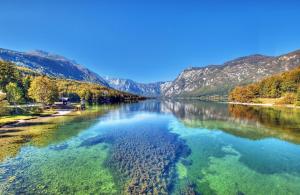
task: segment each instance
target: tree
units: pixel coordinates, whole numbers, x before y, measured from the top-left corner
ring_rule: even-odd
[[[6,88],[6,93],[7,99],[9,102],[14,104],[15,106],[18,103],[22,102],[23,98],[23,94],[21,88],[15,83],[10,82],[10,83],[6,85],[5,90]]]
[[[56,84],[54,80],[52,80],[45,76],[39,76],[34,78],[30,86],[28,93],[29,97],[38,102],[45,104],[51,104],[55,102],[58,98],[58,89]]]
[[[300,86],[299,86],[297,91],[295,104],[298,106],[300,106]]]
[[[82,99],[80,100],[85,100],[89,102],[90,104],[92,99],[92,94],[90,90],[86,88],[87,87],[83,85],[82,87],[83,88],[78,91],[79,97]]]
[[[23,78],[22,81],[22,89],[24,97],[24,98],[27,102],[29,100],[28,91],[30,87],[31,81],[31,77],[29,76],[27,76]]]
[[[287,93],[279,99],[276,103],[277,104],[292,104],[296,103],[296,94],[294,93]]]
[[[259,90],[257,85],[256,84],[252,84],[250,85],[241,87],[237,87],[233,89],[229,95],[229,100],[235,102],[252,102],[254,98],[258,97],[258,94]]]
[[[1,61],[0,59],[0,91],[1,89],[4,93],[6,89],[5,90],[6,85],[12,82],[18,83],[18,79],[20,78],[19,73],[14,64],[10,62]]]
[[[277,98],[281,97],[281,93],[282,94],[280,86],[281,86],[281,80],[279,79],[274,79],[272,82],[271,89],[269,97],[273,98]]]
[[[68,97],[71,102],[80,102],[80,96],[78,94],[74,93],[68,93]]]
[[[297,97],[296,93],[300,93],[299,84],[300,86],[300,65],[299,67],[289,71],[268,77],[259,82],[244,86],[240,87],[235,87],[229,95],[229,100],[233,101],[244,102],[249,102],[253,101],[253,98],[278,98],[283,97],[278,103],[285,104],[290,104],[295,102],[299,102],[300,106],[300,97],[297,101],[296,98]]]
[[[297,90],[297,83],[293,82],[295,81],[288,80],[284,80],[281,84],[282,93],[283,92],[296,92]]]
[[[263,80],[260,84],[260,93],[261,97],[268,98],[277,98],[281,96],[281,78],[278,76],[272,76]]]
[[[0,115],[5,115],[9,113],[9,109],[8,111],[7,107],[9,105],[6,99],[6,94],[1,92],[0,90]]]

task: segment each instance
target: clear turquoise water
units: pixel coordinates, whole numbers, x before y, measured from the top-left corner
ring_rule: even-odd
[[[7,154],[0,163],[0,194],[133,194],[138,193],[159,194],[293,194],[300,194],[300,111],[291,109],[280,109],[240,106],[232,106],[225,104],[194,101],[146,101],[140,103],[98,107],[81,114],[34,125],[30,127],[23,127],[35,131],[44,130],[47,126],[47,132],[33,137],[26,142],[20,142],[17,147],[10,142],[18,150]]]

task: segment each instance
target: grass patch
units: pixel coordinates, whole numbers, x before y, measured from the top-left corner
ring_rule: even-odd
[[[50,116],[57,113],[57,110],[53,109],[49,109],[51,110],[45,110],[41,113],[35,115],[43,117]]]
[[[256,98],[251,101],[254,103],[266,104],[279,105],[292,105],[297,103],[295,103],[296,101],[296,95],[292,93],[286,93],[285,95],[279,98]]]
[[[0,116],[0,127],[6,125],[14,123],[20,120],[28,120],[33,119],[39,117],[45,117],[50,116],[57,113],[57,111],[53,109],[49,109],[51,110],[44,110],[44,111],[40,113],[28,114],[12,115],[4,116]]]
[[[257,98],[253,100],[254,103],[269,104],[276,104],[276,102],[280,99],[278,98]]]
[[[36,118],[36,116],[28,115],[12,115],[8,116],[4,116],[0,117],[0,126],[1,126],[13,123],[19,120],[27,120],[31,119]]]

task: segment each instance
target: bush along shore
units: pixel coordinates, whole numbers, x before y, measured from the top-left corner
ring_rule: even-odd
[[[45,116],[49,116],[58,112],[58,109],[66,109],[70,110],[74,109],[81,104],[100,104],[107,103],[134,102],[146,98],[112,89],[98,84],[78,81],[46,76],[27,68],[17,66],[13,63],[0,60],[0,126],[16,122],[20,120],[27,120],[34,117]]]
[[[229,97],[229,103],[252,105],[259,105],[272,106],[277,105],[300,108],[300,65],[298,68],[268,77],[258,82],[243,86],[239,86],[235,88],[230,92]]]

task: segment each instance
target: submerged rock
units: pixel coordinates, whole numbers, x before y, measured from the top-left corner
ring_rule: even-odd
[[[179,194],[182,195],[199,195],[201,194],[197,192],[196,189],[196,184],[192,182],[189,180],[187,180],[186,183],[183,188],[178,191],[180,191]]]
[[[171,133],[165,129],[157,128],[152,129],[141,129],[134,131],[127,130],[111,131],[107,136],[114,140],[111,149],[110,155],[107,164],[113,171],[115,173],[115,177],[124,185],[124,192],[128,194],[167,194],[171,187],[172,180],[175,176],[175,163],[180,157],[188,155],[190,151],[184,141],[179,138],[176,134]],[[98,139],[92,141],[94,142],[104,141],[103,139]]]
[[[184,166],[191,166],[192,164],[192,160],[186,159],[182,159],[181,161]]]
[[[246,194],[240,191],[239,192],[238,190],[237,195],[244,195]]]
[[[93,137],[92,137],[85,140],[78,146],[81,147],[88,147],[99,144],[104,142],[109,143],[112,141],[112,137],[101,135]]]
[[[56,146],[50,146],[50,149],[58,151],[67,149],[68,148],[68,144],[64,143],[66,144],[54,145]]]

